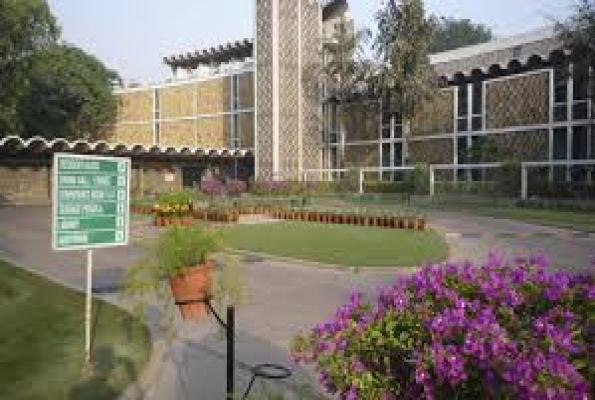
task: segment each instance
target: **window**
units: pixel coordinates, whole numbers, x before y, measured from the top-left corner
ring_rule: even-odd
[[[466,164],[468,160],[467,159],[468,152],[467,149],[467,137],[458,137],[457,140],[457,148],[458,164]]]
[[[231,122],[231,138],[230,145],[232,149],[239,149],[240,147],[240,128],[239,115],[240,114],[236,113],[232,115]]]
[[[559,128],[554,130],[553,135],[553,158],[556,160],[563,160],[567,159],[567,128]]]
[[[468,92],[467,88],[468,88],[467,84],[463,84],[458,87],[458,117],[466,117],[468,114]]]
[[[588,158],[588,131],[586,126],[577,126],[573,128],[572,147],[572,158],[575,160],[583,160]]]
[[[156,145],[160,144],[160,122],[158,121],[157,120],[154,124],[154,141]]]
[[[154,118],[155,120],[159,120],[160,118],[160,96],[159,89],[154,89]]]
[[[569,64],[557,65],[554,71],[554,121],[559,122],[568,121],[568,108],[567,110],[568,94]]]
[[[232,100],[231,109],[234,110],[238,110],[240,106],[239,101],[239,75],[232,75]]]
[[[391,144],[389,143],[383,143],[382,146],[382,166],[385,167],[391,167]]]

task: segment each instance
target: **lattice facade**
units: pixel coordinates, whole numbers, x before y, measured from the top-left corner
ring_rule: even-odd
[[[488,81],[486,85],[486,113],[488,129],[497,129],[515,126],[546,124],[549,119],[549,72],[544,72],[537,74],[528,75],[492,82]]]

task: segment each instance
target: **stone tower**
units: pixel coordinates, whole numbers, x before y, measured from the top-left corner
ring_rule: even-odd
[[[322,8],[317,0],[256,0],[255,35],[255,66],[256,70],[255,89],[256,96],[255,173],[257,179],[300,179],[305,169],[317,169],[321,167],[321,109],[318,73],[321,61]]]

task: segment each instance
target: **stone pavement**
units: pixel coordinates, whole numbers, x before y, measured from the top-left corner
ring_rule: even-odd
[[[277,390],[291,391],[291,387],[309,379],[311,371],[292,365],[287,355],[287,345],[295,334],[331,317],[337,307],[344,302],[353,290],[372,292],[376,287],[392,282],[398,273],[409,273],[407,269],[389,271],[376,269],[355,274],[331,269],[319,268],[306,264],[247,256],[243,260],[246,289],[246,301],[236,310],[237,326],[236,358],[237,375],[236,386],[238,393],[242,393],[250,377],[249,366],[259,363],[278,363],[292,368],[293,378]],[[541,233],[553,232],[557,234],[565,231],[517,222],[444,213],[430,213],[430,220],[434,228],[445,235],[451,247],[451,258],[481,260],[490,250],[497,249],[506,254],[526,254],[532,251],[544,251],[554,259],[558,267],[576,269],[587,266],[590,258],[595,252],[595,242],[591,239],[577,238],[567,235],[568,239],[536,235],[523,239],[484,235],[468,235],[477,232]],[[216,325],[212,322],[200,325],[180,323],[178,339],[166,346],[150,377],[151,386],[142,398],[149,400],[172,399],[223,399],[225,388],[225,343],[216,340]],[[0,258],[28,268],[71,287],[82,289],[85,282],[84,253],[79,251],[55,253],[51,250],[50,231],[50,210],[43,207],[1,207],[0,212]],[[134,246],[95,251],[95,263],[94,286],[103,298],[118,303],[120,298],[112,289],[116,288],[126,267],[134,261],[138,254]],[[134,219],[134,240],[155,235],[156,230],[148,225],[148,220]]]

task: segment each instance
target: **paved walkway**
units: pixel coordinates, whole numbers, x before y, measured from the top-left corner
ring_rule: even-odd
[[[308,378],[308,371],[292,365],[287,356],[287,345],[295,334],[329,318],[352,290],[372,291],[378,286],[395,280],[395,271],[375,271],[356,274],[284,262],[247,257],[243,260],[246,286],[246,301],[237,311],[237,389],[241,394],[249,379],[248,366],[258,363],[278,363],[291,367],[294,374],[292,383],[300,383]],[[577,269],[588,265],[590,257],[595,254],[595,241],[591,238],[578,238],[567,235],[568,239],[538,235],[524,239],[468,235],[480,232],[552,232],[564,234],[562,230],[509,221],[442,213],[431,213],[430,219],[437,230],[447,235],[453,259],[469,258],[479,260],[490,250],[498,248],[506,254],[526,254],[531,251],[546,250],[559,267]],[[159,369],[153,372],[152,386],[144,399],[197,399],[216,400],[224,398],[225,378],[225,344],[216,340],[216,327],[212,322],[199,326],[188,324],[179,324],[179,337],[165,354]],[[5,208],[0,208],[0,257],[29,268],[69,286],[82,289],[85,281],[84,252],[52,252],[50,242],[50,213],[48,208],[38,207]],[[121,278],[125,267],[133,262],[138,254],[133,246],[95,251],[95,288],[108,300],[118,302],[118,297],[110,291]],[[152,235],[154,231],[141,220],[135,220],[136,228],[135,238]]]

